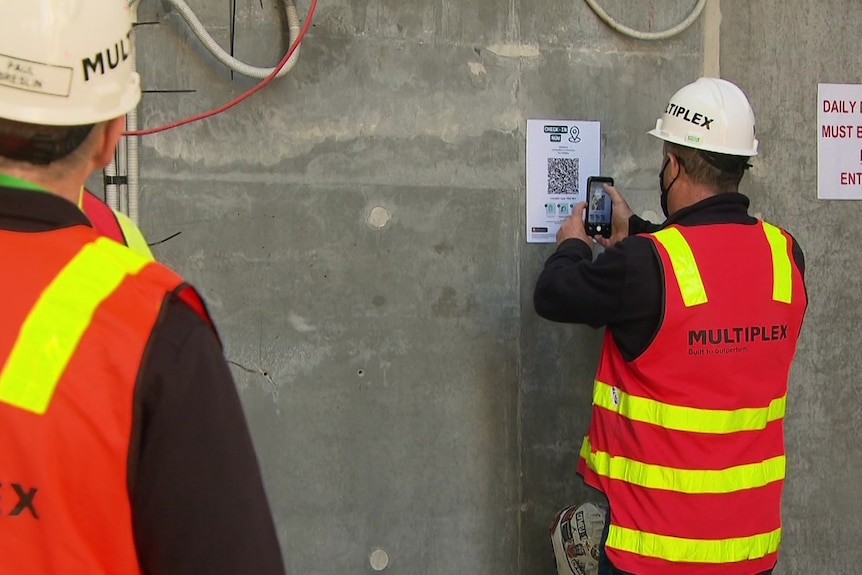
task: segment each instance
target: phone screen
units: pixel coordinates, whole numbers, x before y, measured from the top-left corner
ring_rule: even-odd
[[[603,187],[605,183],[612,183],[606,180],[590,179],[588,194],[587,225],[588,233],[594,233],[609,237],[610,233],[612,217],[612,200],[605,191]]]

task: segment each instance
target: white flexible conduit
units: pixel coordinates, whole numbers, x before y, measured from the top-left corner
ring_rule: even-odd
[[[104,169],[105,185],[105,201],[108,206],[115,210],[119,210],[119,191],[118,186],[115,182],[118,174],[116,152],[108,166]]]
[[[202,43],[218,60],[233,71],[245,76],[258,79],[264,79],[273,73],[275,68],[262,68],[249,65],[235,58],[225,51],[212,37],[184,0],[167,0],[170,5],[174,7],[190,28],[195,35]],[[285,0],[285,9],[290,35],[290,42],[297,38],[301,30],[300,19],[294,0]],[[276,77],[281,77],[290,71],[297,61],[299,54],[299,46],[294,53]]]
[[[116,156],[118,184],[118,211],[128,215],[128,161],[127,148],[128,138],[122,138],[118,143],[116,150]]]
[[[125,139],[127,143],[127,155],[126,159],[127,167],[127,192],[128,194],[127,213],[129,217],[135,225],[139,225],[139,182],[140,178],[139,157],[139,137],[135,136],[127,136]],[[138,129],[138,109],[136,107],[126,114],[126,129],[129,131],[134,131]],[[136,71],[136,58],[132,58],[132,69]]]
[[[122,187],[112,183],[106,185],[106,204],[117,210],[124,211],[135,224],[139,224],[139,139],[135,136],[127,136],[125,144],[126,155],[120,160],[125,163],[127,182],[127,203],[122,194]],[[236,73],[256,79],[263,79],[271,75],[276,69],[251,66],[235,58],[225,51],[211,36],[189,6],[182,0],[167,0],[178,12],[205,47],[221,62]],[[289,32],[289,47],[301,33],[300,18],[294,0],[285,0],[285,10]],[[292,69],[298,60],[300,48],[297,46],[292,56],[275,77],[282,77]],[[134,131],[138,129],[138,113],[137,108],[128,113],[126,119],[126,131]],[[120,175],[117,161],[112,161],[105,171],[106,176],[115,178]],[[137,20],[137,7],[140,0],[129,0],[135,23]],[[137,68],[133,59],[133,70]]]
[[[698,0],[698,2],[689,15],[679,24],[669,29],[658,32],[645,32],[634,29],[621,24],[613,18],[598,4],[597,0],[585,0],[592,10],[609,26],[614,30],[626,36],[640,40],[656,41],[670,38],[682,32],[691,26],[701,14],[706,4],[706,0]]]

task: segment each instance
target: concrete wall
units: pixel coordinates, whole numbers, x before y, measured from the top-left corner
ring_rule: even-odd
[[[791,459],[786,503],[787,537],[779,573],[855,573],[860,502],[851,486],[861,464],[854,440],[860,424],[853,328],[859,321],[857,204],[816,202],[816,82],[862,82],[853,57],[862,47],[853,25],[862,21],[862,6],[854,0],[723,0],[719,35],[718,1],[688,32],[660,44],[632,41],[608,30],[583,2],[572,0],[323,0],[294,72],[218,118],[142,140],[142,227],[152,242],[182,232],[154,251],[203,290],[221,330],[252,428],[290,574],[316,575],[373,573],[368,557],[378,547],[389,554],[388,574],[540,575],[554,571],[546,532],[556,510],[590,496],[573,470],[587,421],[592,377],[598,357],[600,333],[585,327],[551,324],[534,316],[531,300],[534,279],[553,246],[524,243],[525,120],[534,116],[602,121],[603,164],[639,213],[658,212],[659,145],[645,134],[674,90],[715,67],[749,91],[758,116],[763,152],[746,186],[757,211],[792,230],[808,252],[812,305],[793,378],[787,429]],[[142,123],[148,127],[212,107],[254,85],[250,80],[234,78],[204,51],[165,2],[143,0],[137,33],[144,88]],[[190,0],[190,4],[216,38],[244,60],[260,65],[275,63],[286,48],[279,0]],[[635,2],[603,0],[604,8],[632,27],[662,29],[681,21],[697,1]]]
[[[857,380],[862,367],[858,327],[862,321],[862,257],[857,248],[862,242],[862,205],[855,201],[817,201],[817,83],[862,84],[862,71],[858,56],[862,51],[862,36],[857,32],[862,19],[862,3],[852,0],[828,0],[819,2],[768,0],[722,0],[721,68],[726,77],[746,87],[757,115],[762,151],[747,188],[752,198],[754,211],[792,231],[805,250],[807,266],[806,279],[810,302],[799,350],[791,375],[786,428],[789,461],[784,503],[785,536],[780,573],[858,573],[862,552],[858,544],[862,526],[862,502],[858,488],[862,462],[858,439],[862,422],[862,391]]]

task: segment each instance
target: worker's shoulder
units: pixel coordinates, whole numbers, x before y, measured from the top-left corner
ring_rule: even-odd
[[[794,260],[801,273],[804,275],[805,271],[805,260],[804,251],[801,245],[793,234],[785,230],[785,232],[790,237],[792,244],[791,250],[793,255]]]
[[[125,292],[130,298],[129,305],[146,304],[155,298],[160,306],[153,333],[179,346],[183,345],[198,329],[215,335],[215,329],[203,299],[197,291],[178,273],[166,265],[148,258],[126,246],[106,238],[99,238],[94,244],[102,269],[112,269],[111,275],[130,283],[135,288]]]
[[[780,227],[796,246],[798,246],[800,250],[802,249],[801,245],[797,238],[792,232],[785,228],[781,227]]]
[[[651,265],[658,262],[655,246],[655,240],[652,233],[639,233],[639,234],[628,236],[615,245],[613,249],[618,251],[622,257],[624,257],[629,265]]]
[[[764,223],[777,227],[781,230],[790,238],[791,244],[791,251],[794,261],[802,274],[804,275],[805,269],[805,260],[804,251],[800,243],[793,233],[784,227],[764,220]]]
[[[604,275],[612,274],[624,277],[641,270],[654,268],[660,264],[650,238],[639,234],[629,236],[618,242],[611,247],[603,249],[597,252],[591,264],[592,268]]]
[[[197,346],[201,345],[221,347],[218,336],[206,310],[199,308],[186,297],[189,293],[183,294],[180,289],[166,295],[158,321],[154,327],[152,337],[154,341],[160,343],[164,350],[174,353],[179,353],[189,345]],[[189,286],[185,286],[181,289],[189,290],[194,289]],[[195,292],[193,297],[199,297]]]

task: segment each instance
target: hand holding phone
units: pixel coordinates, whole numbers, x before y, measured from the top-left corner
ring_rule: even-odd
[[[604,188],[604,184],[615,185],[612,177],[593,176],[588,178],[587,185],[587,193],[585,215],[585,231],[591,237],[599,235],[605,238],[610,238],[612,231],[612,219],[613,201]]]

